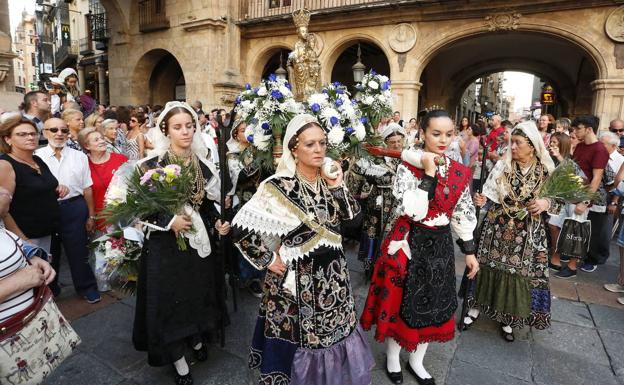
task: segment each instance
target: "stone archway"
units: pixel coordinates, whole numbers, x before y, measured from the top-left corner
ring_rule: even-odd
[[[353,93],[355,93],[355,84],[352,67],[356,63],[358,48],[360,49],[361,57],[361,61],[366,67],[366,73],[370,70],[374,70],[378,73],[391,77],[389,61],[380,47],[374,44],[364,41],[352,41],[350,45],[347,45],[339,56],[337,57],[331,70],[331,77],[328,79],[332,82],[337,81],[346,86]]]
[[[593,112],[593,101],[592,82],[601,78],[606,71],[604,60],[593,48],[582,44],[582,40],[570,38],[571,33],[558,35],[528,28],[518,28],[518,30],[503,33],[477,32],[468,29],[431,44],[429,48],[422,51],[419,60],[423,64],[418,68],[420,79],[423,84],[419,97],[419,108],[435,104],[454,111],[461,95],[468,84],[483,75],[510,70],[517,70],[535,74],[548,80],[556,86],[565,108],[561,113],[567,115],[573,115]]]
[[[279,53],[281,52],[285,53],[283,65],[286,70],[287,53],[291,52],[292,48],[285,44],[273,44],[260,49],[259,53],[251,53],[247,56],[255,58],[247,69],[247,78],[251,84],[258,84],[262,78],[271,71],[272,68],[278,68],[275,64],[279,65]]]
[[[134,69],[132,82],[133,90],[132,95],[144,95],[145,100],[139,101],[141,103],[147,102],[151,104],[159,104],[163,105],[169,101],[179,99],[184,99],[185,94],[184,85],[185,87],[184,74],[178,61],[173,54],[166,50],[162,49],[154,49],[145,53],[138,61]]]

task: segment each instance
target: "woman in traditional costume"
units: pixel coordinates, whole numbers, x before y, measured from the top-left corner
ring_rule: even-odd
[[[424,134],[424,151],[405,150],[402,154],[403,163],[398,167],[393,190],[396,199],[398,216],[383,242],[380,255],[375,265],[367,300],[361,319],[364,330],[376,326],[375,338],[380,342],[387,342],[387,357],[386,372],[392,383],[399,384],[403,382],[399,355],[402,348],[409,352],[408,371],[415,376],[419,384],[433,385],[435,381],[422,364],[429,341],[444,342],[454,339],[454,315],[457,305],[454,250],[451,229],[458,235],[460,248],[465,255],[470,277],[474,276],[478,270],[473,239],[473,231],[476,225],[475,211],[469,189],[471,178],[470,170],[461,164],[448,158],[445,153],[453,138],[454,124],[446,111],[435,110],[427,113],[423,120],[422,127]]]
[[[164,213],[141,219],[146,229],[146,238],[140,260],[133,337],[135,349],[148,352],[148,363],[153,366],[173,364],[176,372],[174,381],[179,385],[191,385],[193,381],[184,353],[187,345],[191,346],[196,360],[204,362],[207,358],[206,343],[213,333],[221,329],[228,319],[224,299],[225,282],[220,262],[213,252],[213,225],[222,236],[229,232],[229,224],[217,220],[218,214],[214,204],[219,201],[220,181],[215,166],[206,159],[206,150],[199,135],[199,126],[196,114],[188,104],[179,102],[168,102],[157,122],[159,129],[155,143],[157,156],[140,160],[138,164],[142,172],[174,163],[192,168],[194,177],[193,187],[185,207],[187,214],[171,216]],[[175,239],[178,235],[184,236],[188,246],[186,250],[180,250]]]
[[[512,132],[508,151],[503,159],[497,163],[486,181],[482,194],[475,195],[475,204],[482,206],[488,201],[492,203],[485,217],[479,240],[478,257],[481,268],[469,290],[467,298],[470,309],[463,322],[468,329],[482,312],[501,324],[501,334],[508,343],[514,341],[513,328],[520,328],[526,325],[542,330],[550,325],[550,298],[548,264],[547,228],[544,213],[548,211],[556,215],[561,206],[553,200],[537,198],[546,178],[554,170],[554,164],[545,147],[542,136],[533,122],[524,122],[517,125]]]
[[[382,237],[390,216],[393,211],[395,201],[392,190],[397,168],[400,163],[399,159],[392,157],[384,157],[383,163],[377,164],[371,162],[364,158],[354,164],[352,171],[364,177],[372,187],[368,195],[365,207],[358,259],[363,262],[366,276],[369,278],[378,255]],[[397,151],[402,151],[404,140],[406,135],[403,129],[399,124],[391,122],[381,134],[387,149]]]
[[[233,194],[236,198],[233,201],[233,214],[237,213],[238,209],[248,202],[257,190],[259,185],[263,179],[264,172],[254,160],[252,152],[246,150],[250,144],[245,136],[246,123],[237,120],[234,124],[230,134],[230,138],[227,143],[228,153],[227,153],[230,178],[234,187]],[[247,288],[252,295],[258,298],[262,298],[262,281],[265,275],[264,271],[257,269],[253,266],[236,250],[239,266],[239,276],[242,286]]]
[[[283,153],[274,176],[264,181],[250,201],[241,208],[234,219],[236,245],[246,259],[258,269],[268,268],[264,284],[264,292],[250,352],[250,368],[260,368],[259,384],[328,385],[369,385],[374,361],[363,333],[357,322],[347,263],[342,247],[341,228],[359,220],[360,208],[343,185],[341,169],[334,163],[337,179],[332,179],[321,173],[327,146],[326,134],[312,115],[300,114],[292,119],[285,130]]]

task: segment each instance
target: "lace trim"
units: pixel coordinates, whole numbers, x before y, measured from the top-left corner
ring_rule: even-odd
[[[342,247],[342,239],[340,235],[329,233],[330,238],[325,238],[319,233],[303,244],[296,247],[287,247],[283,245],[280,248],[279,254],[285,264],[286,263],[303,258],[322,246],[326,246],[333,249],[340,250]]]
[[[365,159],[361,159],[358,161],[358,165],[362,174],[368,176],[376,177],[380,177],[386,174],[390,169],[382,166],[382,165],[375,164]]]

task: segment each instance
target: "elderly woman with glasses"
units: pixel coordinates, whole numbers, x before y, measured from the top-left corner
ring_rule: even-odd
[[[122,148],[121,149],[117,143],[116,145],[116,139],[118,135],[118,128],[119,124],[116,119],[105,119],[102,123],[100,132],[105,140],[106,144],[107,151],[112,152],[110,153],[124,154],[124,152]]]
[[[3,114],[0,120],[0,173],[0,187],[4,187],[13,198],[7,214],[1,216],[6,228],[23,240],[41,247],[49,253],[50,249],[51,235],[55,232],[59,219],[59,209],[57,198],[65,196],[68,192],[67,187],[59,185],[57,180],[46,165],[34,152],[38,145],[39,135],[35,124],[17,112]]]

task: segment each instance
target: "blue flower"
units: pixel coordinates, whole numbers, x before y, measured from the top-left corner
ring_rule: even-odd
[[[235,104],[237,105],[240,104],[241,100],[241,99],[240,95],[238,95],[235,100]]]
[[[289,90],[292,90],[292,88],[291,84],[287,82],[285,85]]]
[[[253,91],[257,96],[258,94],[259,87],[255,87],[253,90]]]
[[[273,73],[271,74],[270,74],[268,78],[269,80],[274,82],[275,80],[276,82],[277,78],[275,74]]]
[[[149,187],[149,191],[153,193],[157,191],[157,188],[156,187],[152,185],[153,186]]]
[[[173,185],[171,187],[172,190],[176,191],[177,190],[177,186]]]
[[[352,127],[347,127],[345,130],[345,131],[348,135],[352,134],[354,130],[353,129]]]
[[[340,87],[342,85],[338,82],[336,81],[331,84],[336,88]]]
[[[381,89],[385,91],[386,90],[388,90],[389,86],[389,82],[383,82],[381,85]]]
[[[336,107],[339,107],[343,105],[343,100],[341,98],[337,98],[335,102]]]
[[[336,93],[339,94],[344,94],[344,90],[339,88],[340,89],[336,89]]]
[[[275,89],[271,91],[271,96],[276,99],[280,99],[283,98],[283,94],[278,90],[275,90]]]
[[[330,122],[332,126],[337,124],[338,122],[338,118],[334,116],[333,115],[330,119]]]
[[[377,72],[375,70],[371,69],[371,75],[376,76],[377,74]]]
[[[254,136],[253,135],[249,135],[248,137],[247,135],[247,140],[249,143],[253,143]]]
[[[366,124],[368,121],[367,117],[361,117],[360,120],[362,124]]]
[[[246,83],[245,88],[247,90],[251,90],[251,85],[248,83]]]
[[[263,130],[268,130],[270,127],[268,122],[263,122],[261,126]]]
[[[315,103],[310,106],[311,110],[315,113],[318,113],[320,111],[320,107],[319,104]]]
[[[329,93],[327,92],[329,91],[325,88],[321,91],[325,94]]]

